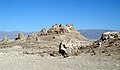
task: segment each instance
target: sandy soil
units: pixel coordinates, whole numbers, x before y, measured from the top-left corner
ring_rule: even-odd
[[[0,70],[120,70],[120,60],[117,60],[111,56],[96,55],[92,56],[89,54],[81,54],[78,56],[73,56],[66,58],[58,57],[46,56],[42,57],[38,55],[31,55],[23,54],[24,51],[27,51],[31,49],[23,49],[19,47],[15,47],[17,48],[10,48],[0,49]]]

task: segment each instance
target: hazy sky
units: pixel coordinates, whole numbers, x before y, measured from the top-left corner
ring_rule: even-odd
[[[54,24],[58,23],[62,23],[63,25],[68,24],[74,24],[74,27],[77,29],[111,29],[120,30],[120,0],[0,0],[0,31],[36,31],[40,31],[40,29],[44,27],[47,28],[51,27]]]

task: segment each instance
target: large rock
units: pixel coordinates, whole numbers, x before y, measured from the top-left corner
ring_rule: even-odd
[[[89,44],[90,46],[90,43],[86,41],[80,41],[76,39],[73,39],[73,38],[69,40],[64,40],[60,43],[59,48],[59,53],[60,53],[65,57],[70,56],[74,56],[79,55],[81,51],[79,50],[84,47],[84,48],[88,46]]]

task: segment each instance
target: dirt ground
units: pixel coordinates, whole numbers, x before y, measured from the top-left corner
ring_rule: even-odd
[[[23,49],[19,47],[15,47],[17,48],[8,48],[0,49],[0,70],[120,70],[120,60],[118,60],[112,56],[96,55],[91,56],[90,54],[84,54],[86,53],[81,54],[78,56],[72,56],[65,58],[60,57],[62,56],[54,57],[50,56],[46,56],[42,57],[38,55],[26,54],[23,53],[23,52],[31,50],[32,49]]]

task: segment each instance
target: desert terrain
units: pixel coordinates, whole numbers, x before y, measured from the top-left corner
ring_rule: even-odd
[[[5,36],[0,42],[0,70],[120,70],[120,33],[118,32],[107,32],[102,34],[100,39],[96,41],[92,41],[86,38],[77,31],[72,24],[64,26],[57,24],[55,25],[54,25],[48,30],[44,29],[46,28],[41,29],[41,31],[35,34],[30,35],[26,36],[24,34],[20,33],[18,35],[14,40],[10,40]]]

